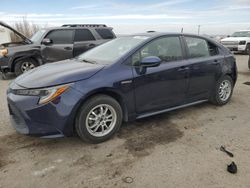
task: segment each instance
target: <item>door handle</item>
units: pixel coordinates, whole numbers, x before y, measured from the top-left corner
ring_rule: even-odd
[[[90,48],[95,47],[95,44],[89,44],[89,46]]]
[[[219,64],[218,60],[214,60],[212,63],[212,65],[218,65]]]
[[[185,71],[189,70],[189,67],[185,66],[183,66],[179,68],[178,71]]]
[[[68,50],[72,50],[72,48],[70,47],[66,47],[63,49]]]

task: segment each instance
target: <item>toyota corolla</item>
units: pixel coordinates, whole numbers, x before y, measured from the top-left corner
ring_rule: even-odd
[[[230,100],[237,77],[237,69],[235,59],[230,51],[221,45],[207,38],[193,35],[173,33],[162,33],[153,32],[143,34],[121,37],[113,40],[82,54],[76,58],[45,65],[31,70],[15,79],[10,85],[7,93],[8,105],[12,124],[19,133],[33,135],[50,138],[54,137],[69,136],[76,132],[83,140],[94,143],[102,142],[112,137],[119,129],[123,121],[130,121],[209,101],[217,105],[224,105]]]

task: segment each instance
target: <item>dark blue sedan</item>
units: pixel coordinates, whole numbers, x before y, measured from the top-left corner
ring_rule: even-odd
[[[123,37],[112,40],[81,55],[76,58],[42,66],[28,72],[15,79],[10,85],[7,93],[8,103],[12,124],[19,133],[35,135],[42,137],[53,137],[70,136],[75,132],[85,141],[96,143],[102,142],[112,137],[119,129],[123,121],[130,121],[208,101],[218,105],[224,105],[230,100],[237,77],[237,69],[235,59],[230,51],[221,45],[209,39],[194,35],[171,33],[158,33],[154,32]]]

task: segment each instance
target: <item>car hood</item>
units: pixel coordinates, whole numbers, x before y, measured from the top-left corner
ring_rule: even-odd
[[[23,39],[25,43],[30,44],[32,43],[32,41],[21,33],[16,30],[10,26],[5,23],[1,21],[0,22],[0,26],[2,26],[12,31],[17,35]],[[8,45],[12,43],[7,43],[4,45]]]
[[[229,38],[225,38],[220,41],[223,42],[235,42],[236,40],[236,42],[249,40],[249,37],[227,37]]]
[[[86,79],[90,78],[92,76],[105,67],[103,65],[86,63],[78,61],[74,59],[70,59],[72,60],[66,60],[54,63],[44,65],[29,71],[16,78],[14,82],[20,86],[23,87],[32,89],[33,88],[40,88],[54,86],[69,83]]]

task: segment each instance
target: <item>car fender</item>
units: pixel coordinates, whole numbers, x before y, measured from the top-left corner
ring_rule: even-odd
[[[36,49],[32,49],[32,50],[20,52],[15,53],[11,58],[9,62],[9,66],[11,69],[11,71],[14,71],[14,69],[16,62],[27,58],[32,58],[36,60],[38,62],[39,66],[43,64],[44,64],[44,62],[42,58],[40,50]]]

